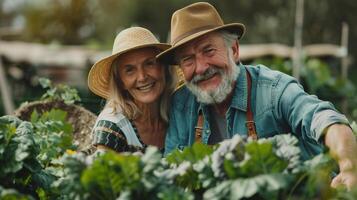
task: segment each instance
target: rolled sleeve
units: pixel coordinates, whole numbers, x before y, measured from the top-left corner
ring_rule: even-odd
[[[319,112],[315,114],[311,124],[311,127],[312,133],[315,139],[321,141],[321,139],[325,132],[326,128],[333,124],[337,124],[336,123],[349,125],[349,122],[345,115],[342,114],[337,112],[337,111],[330,109],[328,110],[324,110]]]

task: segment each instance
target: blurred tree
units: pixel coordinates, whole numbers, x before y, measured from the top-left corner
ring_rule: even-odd
[[[131,25],[135,21],[132,21],[133,16],[137,14],[135,9],[137,1],[129,0],[108,0],[104,1],[94,0],[90,0],[86,2],[91,15],[91,20],[88,25],[93,31],[89,42],[97,47],[109,49],[111,48],[115,35],[121,30]]]
[[[22,3],[16,10],[6,13],[2,9],[4,2],[12,0],[0,0],[0,11],[1,21],[0,26],[3,26],[16,17],[15,15],[23,15],[26,21],[23,37],[28,41],[50,42],[54,40],[66,44],[82,44],[89,43],[109,49],[116,33],[125,28],[135,25],[143,26],[149,28],[164,41],[168,39],[171,15],[176,10],[198,0],[169,0],[165,1],[159,0],[108,0],[104,1],[96,0],[34,0],[30,1],[14,0]],[[295,1],[273,0],[241,0],[237,1],[219,0],[207,0],[218,9],[226,23],[233,22],[243,22],[247,27],[247,33],[241,43],[263,43],[274,42],[292,45],[295,10]],[[340,43],[341,23],[345,20],[350,26],[350,41],[357,39],[357,28],[354,24],[357,18],[354,13],[357,8],[356,0],[316,0],[305,2],[305,12],[303,40],[304,44],[319,43]],[[353,53],[357,58],[357,44],[351,43],[350,47]]]
[[[27,40],[42,42],[49,42],[56,41],[67,44],[79,44],[83,43],[83,39],[85,39],[91,35],[86,32],[86,23],[90,18],[86,4],[86,0],[35,0],[31,1],[26,1],[24,5],[21,7],[22,13],[27,21],[24,30],[24,39]]]

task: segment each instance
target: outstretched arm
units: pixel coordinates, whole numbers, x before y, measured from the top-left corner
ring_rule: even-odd
[[[357,145],[356,138],[353,133],[350,127],[346,125],[342,124],[333,124],[327,128],[325,139],[325,143],[327,147],[329,147],[331,155],[337,160],[340,169],[340,173],[332,180],[331,186],[335,187],[343,185],[350,189],[357,186]]]

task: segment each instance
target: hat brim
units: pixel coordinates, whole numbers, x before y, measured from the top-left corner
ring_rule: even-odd
[[[189,36],[181,40],[174,45],[170,48],[164,51],[157,55],[157,59],[161,62],[165,64],[174,65],[178,64],[175,62],[174,55],[175,50],[178,48],[199,37],[212,32],[222,30],[226,30],[232,33],[237,33],[238,35],[238,39],[242,38],[245,32],[245,27],[243,24],[239,23],[230,23],[232,24],[228,24],[211,29],[200,31]]]
[[[89,72],[88,77],[88,86],[91,91],[97,95],[102,97],[103,98],[107,99],[109,96],[109,85],[111,69],[112,62],[119,56],[130,51],[139,49],[143,48],[152,47],[156,48],[162,51],[164,51],[171,47],[171,45],[163,43],[155,43],[153,44],[147,44],[136,46],[137,47],[127,49],[119,52],[110,56],[104,58],[96,62],[92,67]]]

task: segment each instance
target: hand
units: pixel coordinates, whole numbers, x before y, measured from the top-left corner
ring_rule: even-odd
[[[340,169],[340,173],[331,181],[331,186],[335,188],[341,186],[345,186],[349,190],[356,186],[357,186],[357,156],[356,158],[357,150],[357,145],[356,138],[353,133],[350,127],[346,125],[342,124],[332,124],[327,130],[325,137],[325,144],[329,147],[331,155],[337,160]]]
[[[357,186],[357,161],[354,161],[345,159],[345,160],[339,162],[340,173],[333,179],[331,183],[331,187],[336,188],[342,186],[348,187],[346,188],[349,190],[350,190],[355,186]]]

